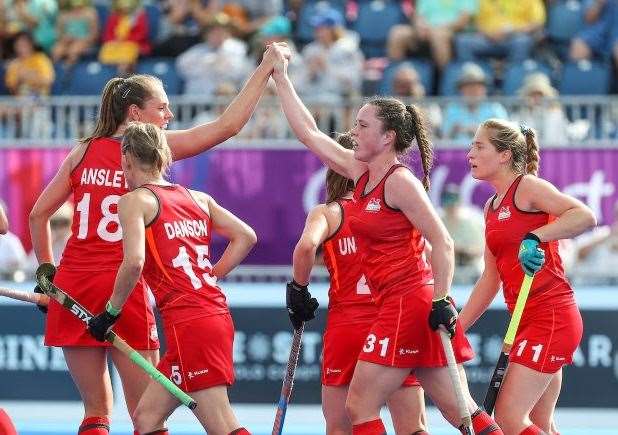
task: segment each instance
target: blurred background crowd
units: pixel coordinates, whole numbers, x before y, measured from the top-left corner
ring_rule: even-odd
[[[422,104],[436,138],[462,143],[468,141],[480,120],[493,116],[523,121],[538,130],[541,140],[564,144],[589,139],[612,139],[618,137],[618,105],[603,100],[567,98],[571,96],[604,96],[617,90],[616,62],[618,58],[618,1],[610,0],[286,0],[0,0],[0,94],[22,97],[20,108],[5,102],[0,108],[0,138],[28,137],[61,139],[76,131],[56,128],[53,121],[62,115],[46,107],[48,96],[98,95],[103,84],[112,76],[134,72],[154,74],[163,78],[169,95],[186,96],[185,101],[224,101],[235,95],[270,41],[286,41],[295,48],[291,76],[301,96],[327,107],[344,104],[361,96],[390,93]],[[287,138],[290,134],[285,123],[265,109],[242,134],[248,138]],[[178,122],[186,124],[217,115],[217,104],[189,107]],[[347,124],[323,109],[321,120],[344,130]],[[23,109],[26,100],[31,110]]]

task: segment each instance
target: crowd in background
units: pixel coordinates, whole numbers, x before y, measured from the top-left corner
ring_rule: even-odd
[[[70,74],[80,62],[95,63],[88,68],[113,67],[119,75],[171,68],[180,85],[171,92],[210,99],[235,95],[260,57],[267,43],[286,40],[293,47],[292,78],[301,96],[334,104],[349,98],[377,93],[390,94],[422,103],[425,96],[461,96],[452,103],[424,107],[435,137],[466,142],[482,118],[505,117],[526,122],[538,131],[542,142],[545,138],[557,143],[585,137],[580,125],[572,123],[558,99],[560,93],[582,93],[581,83],[592,87],[584,93],[607,94],[599,80],[586,79],[600,67],[607,77],[607,87],[616,87],[616,60],[618,56],[618,0],[472,0],[452,1],[430,0],[111,0],[0,0],[0,57],[4,62],[4,92],[21,98],[64,93],[66,82],[82,78]],[[288,138],[288,129],[267,117],[248,129],[249,137]],[[523,101],[514,111],[487,98],[497,95],[516,95]],[[161,62],[149,70],[153,58]],[[201,119],[213,113],[200,113]]]

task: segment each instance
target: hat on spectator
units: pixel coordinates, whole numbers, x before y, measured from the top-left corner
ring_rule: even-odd
[[[344,18],[342,14],[337,10],[333,8],[328,7],[318,11],[315,15],[311,18],[310,23],[313,27],[338,27],[344,25]]]
[[[217,27],[222,27],[231,29],[235,28],[235,24],[229,15],[223,12],[220,12],[215,14],[206,21],[205,25],[205,29],[209,30],[209,29]]]
[[[449,206],[455,204],[459,202],[460,194],[460,190],[458,185],[453,183],[448,183],[444,188],[441,194],[441,202],[443,206]]]
[[[291,32],[291,24],[289,20],[285,17],[281,16],[276,16],[264,23],[259,32],[260,36],[264,37],[283,36],[289,36]]]
[[[467,84],[487,84],[487,78],[485,73],[482,68],[478,65],[472,62],[468,62],[463,65],[459,76],[457,82],[457,86],[460,87]]]
[[[539,93],[546,97],[552,98],[558,96],[558,92],[551,84],[549,77],[545,74],[541,72],[537,72],[525,76],[524,83],[518,91],[521,96],[527,96],[533,93]]]

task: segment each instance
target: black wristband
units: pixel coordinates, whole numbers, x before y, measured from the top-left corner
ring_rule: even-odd
[[[539,237],[535,234],[531,232],[529,232],[524,236],[523,240],[535,240],[538,244],[542,243]]]
[[[301,290],[306,290],[308,289],[308,285],[302,285],[298,283],[293,279],[292,279],[291,283],[293,287],[297,288]]]

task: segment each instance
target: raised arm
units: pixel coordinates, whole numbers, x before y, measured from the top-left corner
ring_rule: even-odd
[[[305,224],[302,235],[296,245],[293,254],[293,278],[296,283],[305,286],[309,283],[310,274],[315,262],[316,253],[318,248],[329,235],[329,227],[326,215],[326,205],[321,204],[312,209],[308,215]]]
[[[500,287],[500,279],[497,268],[495,258],[489,249],[486,244],[484,255],[484,261],[485,265],[484,270],[481,276],[474,286],[469,298],[459,315],[460,323],[464,331],[468,330],[486,310],[495,297]]]
[[[213,266],[211,274],[219,279],[225,276],[239,264],[242,262],[257,242],[257,237],[255,231],[248,225],[229,211],[217,204],[213,198],[202,193],[202,200],[206,199],[208,204],[208,210],[212,223],[214,232],[216,232],[229,240],[227,247],[217,262]]]
[[[265,88],[274,66],[275,61],[280,58],[287,58],[291,55],[289,49],[285,43],[273,43],[266,51],[260,64],[253,73],[240,92],[220,116],[214,121],[185,130],[166,131],[167,140],[175,160],[191,157],[207,150],[238,134],[251,117]]]
[[[283,111],[296,137],[328,166],[336,172],[353,180],[358,179],[366,170],[366,164],[356,160],[352,150],[348,150],[340,146],[326,134],[320,131],[312,115],[296,93],[287,73],[287,59],[280,59],[276,65],[273,75]]]

